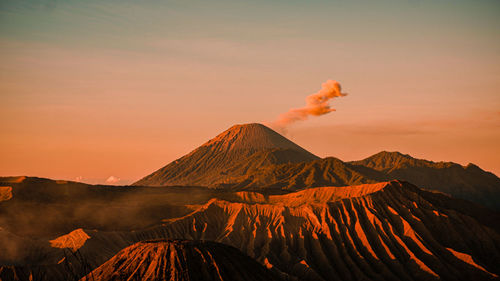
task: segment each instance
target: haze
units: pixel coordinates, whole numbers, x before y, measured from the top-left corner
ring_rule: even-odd
[[[382,150],[398,151],[434,161],[471,162],[500,175],[500,38],[500,1],[311,1],[306,3],[286,1],[258,1],[250,3],[239,1],[6,1],[0,2],[0,154],[0,175],[25,175],[103,183],[112,176],[113,184],[130,183],[188,152],[233,124],[272,121],[281,113],[304,104],[304,97],[320,90],[322,82],[332,79],[339,81],[349,96],[332,101],[335,112],[294,124],[288,130],[287,137],[318,156],[334,156],[344,160],[357,160]]]

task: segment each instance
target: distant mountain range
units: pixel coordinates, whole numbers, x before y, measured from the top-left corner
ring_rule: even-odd
[[[450,162],[435,162],[419,159],[397,152],[381,152],[360,161],[344,162],[334,157],[320,158],[302,148],[271,129],[261,124],[254,123],[233,126],[193,151],[133,184],[141,186],[201,186],[234,190],[254,190],[277,189],[296,190],[313,187],[326,186],[341,186],[380,182],[397,179],[411,182],[420,187],[446,193],[452,196],[473,201],[495,209],[500,209],[500,178],[472,164],[465,166]]]

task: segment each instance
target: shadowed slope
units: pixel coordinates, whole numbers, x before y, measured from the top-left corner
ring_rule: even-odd
[[[159,280],[182,281],[211,281],[236,280],[247,281],[258,280],[265,281],[280,280],[271,272],[260,264],[233,247],[213,242],[203,241],[162,240],[164,241],[150,241],[140,242],[124,249],[111,259],[81,280],[100,280],[104,281],[119,280],[139,280],[150,281]]]
[[[385,174],[388,179],[397,179],[409,181],[423,188],[440,191],[451,195],[455,197],[470,200],[496,209],[500,209],[500,178],[491,173],[485,171],[473,164],[464,166],[451,162],[434,162],[416,158],[397,152],[386,152],[384,151],[367,158],[363,160],[350,162],[352,166],[360,168],[365,167]]]
[[[162,219],[181,216],[192,212],[188,205],[206,203],[213,195],[213,191],[205,188],[171,187],[142,187],[91,185],[68,181],[62,181],[30,177],[24,177],[22,181],[14,182],[8,178],[0,178],[0,187],[8,184],[10,188],[3,188],[5,198],[10,198],[0,202],[0,227],[20,236],[31,237],[48,237],[53,238],[72,231],[77,228],[108,230],[128,230],[139,229],[160,223]],[[2,258],[2,250],[0,246],[0,261]]]
[[[226,182],[219,186],[242,190],[263,190],[272,188],[276,189],[297,190],[311,187],[330,186],[344,186],[368,183],[374,183],[386,180],[386,176],[375,171],[370,171],[366,172],[359,168],[351,166],[336,158],[332,157],[305,162],[281,164],[275,165],[262,165],[249,170],[245,174],[238,176],[226,176]],[[249,158],[245,165],[248,165],[253,159]]]

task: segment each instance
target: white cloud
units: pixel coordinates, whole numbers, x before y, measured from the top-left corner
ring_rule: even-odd
[[[121,179],[119,177],[111,176],[107,178],[106,183],[111,183],[111,184],[119,182]]]

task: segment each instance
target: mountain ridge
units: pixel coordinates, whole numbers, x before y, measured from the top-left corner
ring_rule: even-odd
[[[256,123],[234,125],[181,158],[170,163],[135,183],[133,185],[156,186],[200,186],[218,189],[233,190],[286,190],[290,191],[321,186],[339,186],[381,182],[398,179],[411,182],[421,187],[446,193],[455,197],[470,200],[500,210],[500,178],[493,174],[485,171],[473,164],[464,166],[451,162],[435,162],[417,158],[398,152],[383,151],[361,160],[345,162],[333,157],[320,158],[307,151],[266,126]]]
[[[470,200],[487,206],[496,209],[500,209],[500,179],[495,174],[483,170],[475,164],[470,163],[465,166],[452,162],[435,162],[423,159],[414,158],[409,155],[398,152],[391,152],[383,151],[362,160],[347,162],[354,167],[371,169],[377,172],[384,174],[387,179],[396,179],[408,181],[420,187],[428,189],[440,191],[455,197]]]

